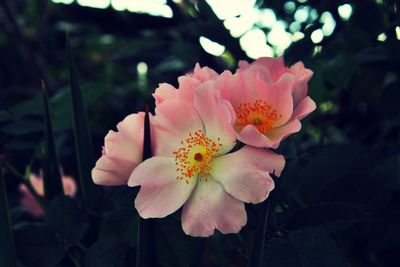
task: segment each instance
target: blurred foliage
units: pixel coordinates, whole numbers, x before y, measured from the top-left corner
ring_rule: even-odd
[[[131,266],[135,261],[137,214],[133,207],[135,190],[123,187],[105,188],[94,212],[85,211],[81,192],[76,198],[56,197],[49,203],[44,220],[31,218],[19,205],[18,185],[22,176],[32,171],[38,172],[44,163],[42,157],[45,144],[43,109],[39,80],[44,79],[48,90],[55,144],[63,171],[78,179],[79,175],[74,141],[72,100],[69,88],[69,75],[64,33],[68,29],[81,84],[82,97],[87,109],[96,157],[100,156],[104,135],[127,115],[153,105],[151,94],[160,82],[176,83],[176,77],[188,71],[198,62],[220,71],[233,67],[238,60],[247,59],[236,38],[231,37],[206,3],[199,1],[168,2],[175,15],[170,19],[141,14],[87,8],[76,5],[57,5],[45,0],[5,0],[0,5],[0,159],[14,166],[21,175],[4,170],[19,266]],[[296,7],[308,5],[319,14],[329,10],[336,22],[335,32],[317,45],[310,40],[311,33],[320,26],[319,19],[301,24],[304,38],[291,44],[284,54],[286,65],[302,60],[315,73],[310,83],[310,95],[318,105],[317,111],[304,121],[302,131],[288,138],[280,150],[287,158],[288,163],[273,195],[275,199],[269,221],[264,258],[265,266],[355,266],[397,266],[400,261],[400,110],[398,102],[400,98],[400,40],[395,28],[400,26],[400,4],[398,0],[306,1],[294,2]],[[260,206],[247,206],[248,225],[238,235],[222,235],[218,233],[209,239],[190,238],[181,231],[179,212],[154,222],[157,262],[161,266],[246,266],[252,239],[260,212]],[[285,11],[285,1],[261,0],[256,2],[259,8],[272,8],[279,18],[290,24],[294,15]],[[201,35],[225,45],[227,51],[220,58],[206,53],[197,41]],[[345,3],[351,4],[353,12],[349,20],[342,20],[337,7]],[[143,73],[137,70],[139,62],[147,63],[148,71]],[[384,33],[386,41],[378,41],[377,36]]]

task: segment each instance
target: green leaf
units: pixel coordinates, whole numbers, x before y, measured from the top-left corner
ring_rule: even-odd
[[[91,171],[95,164],[92,139],[85,106],[82,96],[77,70],[73,58],[72,50],[69,41],[67,37],[68,64],[69,66],[69,72],[72,101],[74,133],[79,172],[79,177],[82,195],[87,209],[96,205],[96,192],[98,189],[92,181],[91,176]]]
[[[58,239],[55,233],[49,228],[41,224],[24,224],[15,228],[14,231],[15,241],[18,258],[23,264],[34,267],[38,266],[43,267],[47,267],[58,266],[58,264],[63,258],[65,254],[65,250]]]
[[[13,235],[10,226],[10,221],[8,205],[7,201],[7,197],[4,183],[4,179],[2,171],[0,169],[0,230],[0,266],[5,267],[16,267],[16,257],[14,245]]]
[[[43,81],[42,83],[42,92],[44,107],[45,134],[46,142],[46,149],[43,175],[44,185],[45,199],[48,204],[55,196],[64,194],[59,167],[58,157],[57,155],[55,141],[53,134],[49,103],[47,92]]]
[[[139,217],[138,230],[137,258],[136,265],[137,267],[141,267],[154,266],[156,258],[154,254],[156,250],[154,233],[154,223],[153,219],[143,219]],[[151,138],[150,127],[149,112],[146,107],[146,112],[144,122],[144,132],[143,155],[143,160],[150,158],[152,154],[151,149]]]
[[[62,196],[60,195],[54,199],[50,202],[46,211],[46,221],[49,226],[59,235],[65,247],[69,247],[79,242],[85,233],[88,227],[87,218],[84,212],[79,209],[73,199],[67,196]]]
[[[85,259],[85,267],[115,267],[124,266],[123,263],[125,259],[127,253],[128,247],[126,244],[115,237],[106,237],[101,239],[91,247],[87,251]]]

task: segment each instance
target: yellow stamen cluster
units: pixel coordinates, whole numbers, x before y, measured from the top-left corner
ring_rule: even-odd
[[[212,159],[219,156],[219,151],[222,144],[219,143],[220,139],[219,137],[216,142],[206,137],[205,133],[201,129],[193,133],[195,134],[190,133],[186,139],[180,142],[182,146],[172,153],[175,159],[176,171],[180,174],[175,178],[178,180],[185,180],[188,184],[190,179],[196,175],[199,175],[200,179],[203,178],[207,181],[207,177],[211,175],[211,163]]]
[[[252,125],[256,127],[261,133],[265,134],[274,128],[276,123],[278,119],[282,117],[282,116],[278,114],[276,110],[269,105],[264,101],[259,99],[252,103],[248,103],[248,102],[240,104],[235,110],[237,117],[235,124],[235,129],[240,132],[244,127],[248,125]]]

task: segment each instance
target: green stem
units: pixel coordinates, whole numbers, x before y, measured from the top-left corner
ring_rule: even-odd
[[[269,215],[271,203],[271,194],[268,199],[262,204],[261,209],[261,215],[259,219],[258,225],[255,233],[251,250],[250,258],[248,263],[248,267],[259,267],[263,266],[262,262],[263,258],[264,247],[266,238]]]

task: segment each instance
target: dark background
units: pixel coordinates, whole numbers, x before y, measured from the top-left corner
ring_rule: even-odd
[[[355,266],[399,266],[400,258],[400,107],[400,28],[399,1],[391,0],[317,1],[283,1],[256,1],[257,9],[271,8],[278,18],[291,25],[296,9],[306,6],[316,11],[315,16],[307,18],[299,27],[305,38],[291,44],[283,54],[288,66],[300,60],[315,73],[309,85],[309,94],[317,104],[317,110],[304,120],[302,131],[288,138],[279,150],[287,158],[287,165],[273,196],[274,203],[269,222],[264,258],[265,266]],[[167,2],[174,14],[173,19],[111,9],[95,9],[74,4],[68,5],[56,4],[43,0],[7,0],[0,3],[0,157],[23,175],[39,171],[42,165],[42,152],[45,141],[40,79],[45,81],[50,98],[53,126],[59,159],[65,173],[78,179],[75,147],[72,126],[72,113],[66,49],[66,28],[68,30],[90,123],[96,158],[100,156],[105,134],[127,115],[154,105],[151,94],[161,81],[177,85],[177,77],[191,70],[196,62],[221,72],[226,69],[234,70],[241,59],[251,60],[241,48],[239,39],[232,37],[210,7],[203,1]],[[105,188],[96,212],[84,213],[80,194],[73,200],[54,202],[48,210],[47,220],[34,219],[19,206],[18,178],[16,174],[4,171],[18,260],[22,266],[134,266],[135,259],[137,215],[133,207],[134,193],[129,187]],[[179,213],[155,221],[156,247],[155,256],[160,266],[246,266],[252,238],[260,211],[258,206],[247,206],[249,224],[237,235],[222,235],[218,233],[208,239],[185,237],[181,229]],[[328,10],[337,23],[334,32],[315,45],[310,37],[313,31],[322,27],[319,16]],[[199,36],[204,36],[225,46],[226,50],[220,57],[206,53],[199,43]],[[351,18],[345,20],[338,14],[338,7],[346,3],[352,6]],[[140,61],[147,64],[147,72],[137,72]],[[261,25],[253,25],[268,34],[270,29]]]

